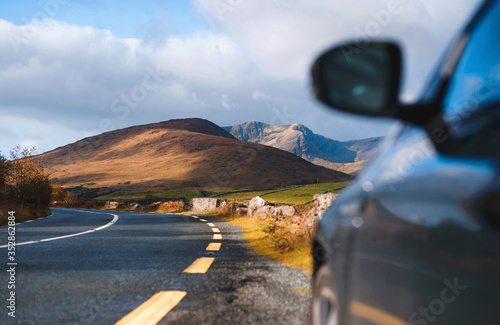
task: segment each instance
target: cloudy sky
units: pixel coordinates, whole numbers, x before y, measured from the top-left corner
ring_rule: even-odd
[[[302,123],[317,133],[336,139],[345,140],[384,135],[393,122],[356,118],[324,108],[311,97],[309,71],[313,59],[329,46],[348,39],[387,38],[398,40],[405,53],[405,84],[402,97],[407,102],[418,97],[432,68],[457,32],[480,2],[475,0],[349,0],[194,0],[190,1],[146,0],[141,1],[123,0],[25,0],[21,1],[2,1],[0,6],[0,150],[4,155],[16,145],[37,146],[39,154],[88,136],[133,125],[162,121],[174,118],[202,117],[222,126],[233,125],[253,120],[274,124]]]

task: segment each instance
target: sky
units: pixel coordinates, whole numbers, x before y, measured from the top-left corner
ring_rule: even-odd
[[[320,53],[340,42],[354,40],[390,39],[399,42],[404,54],[404,84],[401,96],[403,103],[417,100],[440,57],[480,3],[476,0],[349,0],[194,0],[190,1],[156,0],[36,0],[8,1],[0,0],[0,153],[6,155],[15,145],[36,146],[39,154],[89,136],[134,125],[158,122],[176,118],[202,117],[222,126],[237,125],[251,120],[277,125],[302,123],[316,133],[338,140],[349,140],[385,135],[395,122],[391,120],[360,118],[326,108],[312,97],[310,71],[313,61]]]

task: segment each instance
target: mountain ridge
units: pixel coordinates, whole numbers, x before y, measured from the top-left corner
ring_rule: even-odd
[[[239,125],[222,127],[222,128],[240,140],[263,144],[287,151],[316,164],[332,169],[337,170],[344,168],[354,173],[363,166],[363,162],[371,157],[376,151],[376,147],[382,138],[378,137],[340,142],[317,134],[305,126],[300,124],[282,125],[277,126],[255,121],[250,121]]]
[[[214,123],[203,119],[179,119],[125,128],[86,138],[39,155],[47,163],[50,179],[67,187],[78,186],[105,187],[128,184],[138,186],[169,186],[186,182],[202,187],[206,186],[265,187],[294,184],[301,181],[310,182],[316,181],[325,182],[348,181],[351,176],[315,165],[285,151],[263,145],[238,140]]]

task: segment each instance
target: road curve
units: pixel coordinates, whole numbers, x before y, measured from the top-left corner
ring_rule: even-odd
[[[181,214],[145,213],[53,208],[53,216],[16,225],[16,272],[15,276],[16,318],[9,317],[7,307],[2,307],[0,323],[7,324],[223,324],[230,322],[244,324],[304,324],[308,319],[310,279],[301,271],[289,268],[253,253],[247,248],[240,229],[209,216]],[[2,263],[8,271],[7,226],[0,229],[0,254]],[[2,272],[0,278],[0,299],[5,302],[10,296],[8,272]]]

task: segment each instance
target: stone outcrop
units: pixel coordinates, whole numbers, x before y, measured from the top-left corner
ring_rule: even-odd
[[[252,216],[255,212],[257,210],[262,208],[267,205],[270,205],[269,202],[268,202],[259,196],[255,196],[257,197],[252,198],[249,203],[248,206],[248,215]]]
[[[253,198],[252,198],[248,205],[247,214],[252,217],[260,217],[264,218],[268,216],[272,216],[276,218],[286,217],[290,217],[294,215],[296,211],[293,206],[275,206],[262,198],[258,196]]]
[[[292,206],[277,206],[279,207],[274,207],[273,215],[276,216],[290,217],[294,215],[296,212],[295,208]]]
[[[315,204],[315,207],[308,212],[307,214],[309,221],[309,228],[313,225],[319,220],[321,219],[326,211],[333,203],[338,196],[338,194],[330,193],[324,194],[317,194],[313,196]]]
[[[106,201],[106,207],[114,209],[118,208],[118,207],[120,204],[120,202],[116,201]]]
[[[318,212],[324,212],[328,207],[332,205],[335,200],[338,196],[338,194],[331,193],[327,193],[325,194],[317,194],[313,196],[314,201],[318,210]]]
[[[137,209],[142,206],[139,203],[135,202],[132,203],[128,204],[128,209],[132,210],[136,210]]]
[[[227,204],[225,199],[215,198],[193,198],[190,203],[191,205],[191,210],[195,212],[211,211],[215,211],[222,204]]]

